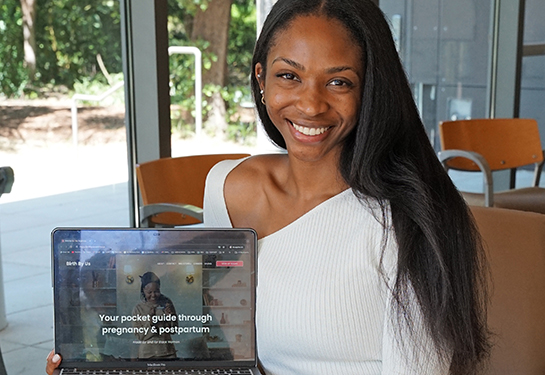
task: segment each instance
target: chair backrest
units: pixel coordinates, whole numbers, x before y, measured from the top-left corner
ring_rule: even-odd
[[[442,151],[454,149],[477,152],[485,158],[492,171],[515,168],[525,165],[542,162],[543,154],[537,121],[530,119],[524,119],[513,118],[509,119],[477,119],[453,121],[444,121],[439,124],[439,131]],[[475,164],[467,159],[455,158],[447,162],[448,167],[459,170],[478,171],[479,169]]]
[[[238,159],[249,156],[249,154],[213,154],[170,158],[163,158],[143,163],[136,166],[136,172],[143,204],[169,203],[188,204],[202,208],[206,176],[211,168],[221,160],[230,159]],[[169,225],[184,225],[198,223],[196,219],[175,213],[161,213],[152,219],[153,222]]]
[[[488,314],[489,325],[494,335],[495,345],[492,350],[490,367],[486,374],[495,375],[513,375],[517,374],[534,375],[545,375],[545,215],[535,213],[495,208],[471,207],[485,245],[490,265],[493,287],[491,288],[492,296]]]

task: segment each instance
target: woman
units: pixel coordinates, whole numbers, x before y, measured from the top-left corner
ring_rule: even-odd
[[[205,225],[216,226],[253,227],[260,237],[257,321],[257,337],[259,357],[267,374],[476,374],[488,353],[485,302],[484,258],[477,233],[467,207],[435,156],[418,114],[388,26],[380,10],[369,0],[278,0],[265,22],[253,55],[252,88],[260,118],[270,138],[288,154],[256,156],[242,161],[224,161],[209,173],[205,198]]]
[[[485,301],[484,259],[477,232],[466,206],[437,159],[428,141],[388,27],[381,11],[370,0],[278,0],[266,20],[254,52],[251,84],[259,116],[271,140],[287,150],[286,154],[256,156],[239,161],[220,162],[209,174],[205,196],[205,225],[214,226],[253,227],[259,236],[257,339],[260,361],[267,374],[477,374],[488,352]]]
[[[160,280],[156,274],[152,272],[147,272],[140,276],[141,282],[141,301],[133,308],[132,316],[150,316],[152,321],[136,321],[133,326],[148,328],[145,334],[137,333],[136,336],[142,342],[139,347],[138,358],[176,358],[176,350],[169,333],[160,333],[156,330],[150,329],[153,327],[173,327],[177,326],[176,319],[176,311],[172,302],[169,298],[162,294],[160,290]],[[152,322],[154,318],[159,318],[156,323]],[[168,316],[174,316],[174,319],[167,319]]]

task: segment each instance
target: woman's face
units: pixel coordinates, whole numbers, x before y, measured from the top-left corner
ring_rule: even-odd
[[[356,125],[361,101],[364,72],[361,50],[343,24],[336,20],[317,16],[300,16],[295,18],[285,30],[279,32],[269,50],[265,77],[261,64],[256,64],[255,71],[262,88],[268,114],[284,138],[289,154],[303,160],[313,162],[332,155],[337,158],[343,141]]]
[[[147,302],[156,303],[157,303],[159,298],[161,294],[159,285],[155,282],[151,282],[144,286],[143,290],[145,298]]]

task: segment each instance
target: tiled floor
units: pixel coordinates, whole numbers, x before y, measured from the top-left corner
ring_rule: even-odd
[[[57,226],[116,226],[121,227],[129,225],[127,183],[118,183],[101,187],[38,198],[4,203],[0,200],[0,228],[5,301],[8,325],[0,334],[0,344],[9,375],[37,375],[44,374],[45,358],[53,346],[52,307],[52,295],[50,265],[50,231]],[[478,190],[482,183],[478,174],[467,177],[454,173],[453,178],[460,187],[468,187],[473,190]],[[531,177],[531,172],[524,172],[519,175],[518,183],[528,186]]]
[[[128,201],[128,190],[126,182],[102,187],[27,200],[0,204],[0,222],[5,303],[8,326],[0,332],[0,343],[6,366],[9,375],[34,375],[45,374],[45,357],[53,346],[53,318],[50,261],[50,231],[57,226],[113,226],[124,227],[129,226]]]

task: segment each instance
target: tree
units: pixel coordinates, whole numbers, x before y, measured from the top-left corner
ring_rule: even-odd
[[[205,8],[202,7],[198,8],[193,21],[193,28],[191,34],[191,40],[206,40],[210,43],[205,51],[214,55],[214,59],[209,70],[205,70],[203,74],[203,83],[213,85],[219,88],[224,87],[227,83],[228,74],[227,65],[227,60],[229,33],[229,28],[231,17],[231,7],[234,0],[210,0]],[[206,124],[207,129],[218,134],[223,133],[227,129],[226,110],[226,106],[219,90],[213,90],[211,101],[211,109]]]
[[[249,78],[252,54],[256,36],[256,9],[254,0],[240,0],[224,1],[220,7],[219,2],[213,3],[209,0],[168,0],[169,8],[169,41],[170,45],[194,46],[202,50],[204,80],[205,114],[206,122],[204,128],[219,135],[227,127],[226,137],[233,139],[243,139],[256,130],[251,124],[240,122],[240,104],[251,101]],[[195,77],[193,59],[182,55],[173,55],[170,59],[171,101],[179,106],[173,117],[173,124],[180,129],[187,125],[192,124],[193,118],[191,111],[195,106],[193,91]]]
[[[24,64],[27,69],[30,80],[34,79],[36,71],[36,45],[35,30],[36,8],[37,0],[20,0],[22,12],[23,30],[24,56]]]

